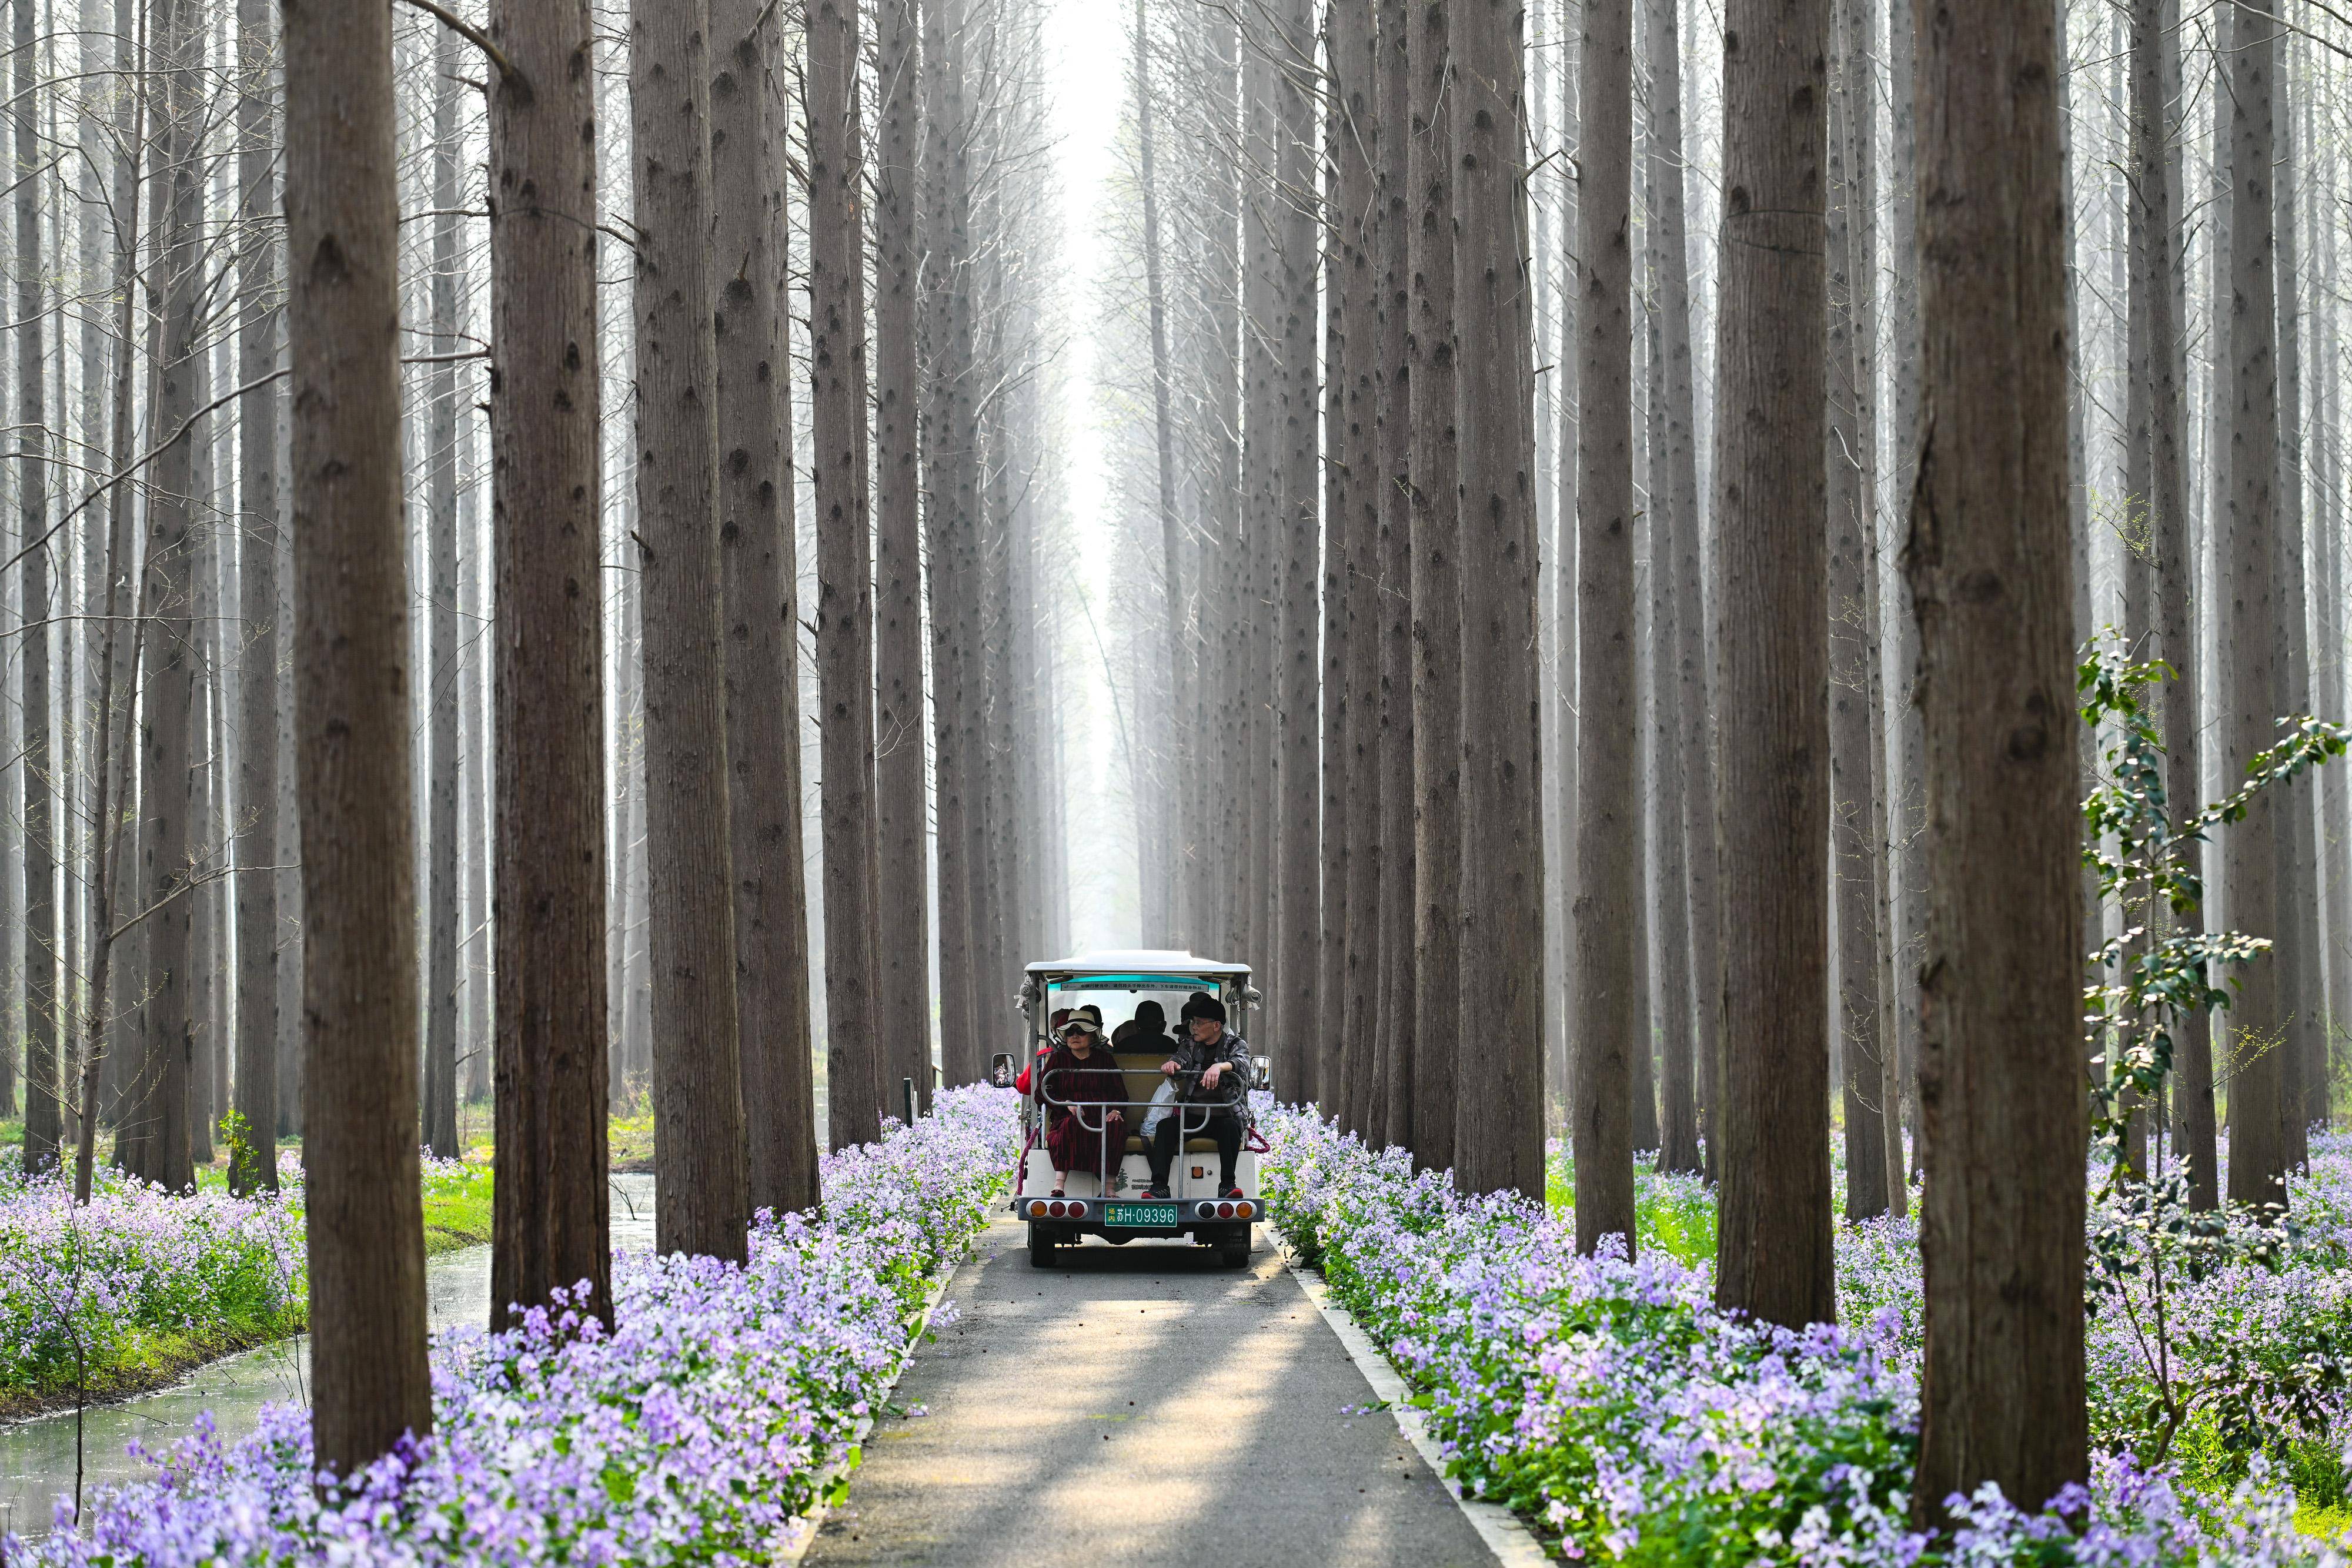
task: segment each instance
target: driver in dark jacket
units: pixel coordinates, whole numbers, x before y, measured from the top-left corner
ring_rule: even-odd
[[[1148,1152],[1152,1181],[1145,1196],[1163,1199],[1170,1196],[1169,1176],[1182,1138],[1203,1135],[1214,1140],[1220,1158],[1219,1196],[1229,1198],[1242,1197],[1234,1178],[1243,1130],[1240,1113],[1254,1076],[1247,1041],[1225,1028],[1226,1009],[1219,998],[1205,992],[1194,992],[1181,1010],[1187,1035],[1160,1070],[1177,1080],[1179,1107],[1158,1124]]]

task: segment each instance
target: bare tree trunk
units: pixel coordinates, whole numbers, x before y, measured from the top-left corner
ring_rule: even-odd
[[[426,352],[445,361],[427,366],[425,452],[430,601],[429,743],[426,1026],[423,1130],[425,1145],[437,1158],[457,1158],[457,959],[460,938],[457,851],[459,642],[457,627],[458,365],[446,358],[460,351],[457,297],[462,196],[459,164],[460,38],[444,26],[436,35],[433,119],[430,313]]]
[[[2047,0],[2008,0],[1962,39],[1942,26],[1922,29],[1917,52],[1923,411],[1905,570],[1920,629],[1930,901],[1922,977],[1920,1092],[1930,1176],[1921,1207],[1927,1319],[1922,1444],[1914,1513],[1940,1521],[1943,1499],[1995,1480],[2010,1499],[2046,1499],[2085,1476],[2084,1236],[2085,1110],[2080,1049],[2079,777],[2073,732],[2074,600],[2068,538],[2066,287],[2054,16]]]
[[[502,1328],[583,1280],[592,1288],[578,1310],[611,1321],[606,1118],[610,1084],[601,594],[578,591],[600,577],[600,346],[595,273],[595,144],[575,129],[594,120],[593,26],[587,0],[555,6],[499,0],[490,13],[490,32],[516,66],[490,98],[493,483],[493,549],[496,575],[496,1080],[492,1327]]]
[[[2275,627],[2283,608],[2277,584],[2278,375],[2272,190],[2274,141],[2271,91],[2276,24],[2242,4],[2234,5],[2231,63],[2232,191],[2229,261],[2233,308],[2230,319],[2231,414],[2229,427],[2226,659],[2231,688],[2225,721],[2225,778],[2274,742],[2278,695]],[[2226,1019],[2231,1052],[2219,1072],[2229,1083],[2229,1197],[2242,1204],[2284,1204],[2288,1081],[2279,965],[2258,960],[2243,967]],[[2266,936],[2279,930],[2276,867],[2284,792],[2266,790],[2223,839],[2228,922],[2234,929]]]
[[[1717,802],[1725,958],[1718,1017],[1723,1055],[1717,1302],[1791,1327],[1834,1318],[1827,1113],[1826,871],[1822,848],[1829,835],[1824,460],[1826,298],[1820,201],[1826,146],[1828,0],[1740,0],[1725,14],[1726,32],[1742,42],[1725,57],[1725,191],[1717,348],[1716,516],[1722,519],[1717,617],[1719,670]]]
[[[946,1082],[975,1081],[985,1068],[979,952],[974,937],[976,760],[968,743],[977,667],[977,586],[971,568],[977,537],[971,316],[969,290],[969,136],[962,67],[967,0],[930,0],[923,14],[925,171],[924,308],[930,360],[921,388],[930,628],[941,1051]]]
[[[56,976],[60,919],[55,896],[56,854],[51,801],[55,779],[50,747],[51,658],[49,546],[43,540],[48,526],[43,270],[40,250],[40,139],[35,81],[37,23],[35,0],[16,0],[14,17],[14,100],[12,110],[16,161],[16,264],[18,538],[24,549],[21,695],[24,726],[26,921],[24,937],[26,1082],[23,1167],[29,1174],[56,1165],[63,1130],[59,1114]],[[14,1099],[9,1075],[13,1048],[0,1048],[0,1097]]]
[[[1637,925],[1626,917],[1643,895],[1636,859],[1642,830],[1634,621],[1631,285],[1632,0],[1586,0],[1581,44],[1578,256],[1580,261],[1578,601],[1578,781],[1574,1059],[1577,1246],[1591,1254],[1606,1235],[1622,1235],[1631,1253],[1635,1218],[1632,1174],[1634,1054],[1650,1049],[1639,1028]]]
[[[270,0],[238,0],[236,69],[240,243],[238,253],[238,382],[245,390],[238,401],[239,612],[242,623],[236,800],[245,822],[235,844],[237,959],[236,1108],[244,1124],[244,1139],[229,1174],[232,1191],[277,1190],[278,946],[277,884],[279,681],[277,554],[280,537],[277,454],[278,392],[259,384],[277,362],[277,246],[266,219],[277,207],[274,168],[276,139]]]
[[[783,1212],[813,1208],[819,1201],[799,769],[795,552],[783,258],[785,230],[782,23],[761,0],[713,0],[712,165],[721,284],[716,318],[721,567],[725,590],[729,792],[737,953],[735,973],[751,1207]],[[886,653],[903,643],[912,654],[890,696],[899,720],[892,740],[892,764],[912,774],[911,862],[894,862],[892,890],[906,906],[893,990],[906,1004],[890,1026],[892,1046],[928,1087],[929,1007],[922,759],[920,581],[915,546],[911,319],[906,323],[906,378],[886,391],[884,433],[902,439],[903,458],[886,446],[885,470],[904,491],[904,604],[895,599]],[[910,266],[897,294],[884,296],[882,321],[912,309]],[[912,77],[910,44],[897,76]],[[893,210],[893,188],[886,182],[882,211]],[[894,92],[912,92],[885,67]],[[902,0],[909,30],[912,0]]]
[[[416,1127],[418,1040],[409,607],[402,518],[394,110],[390,9],[289,0],[284,6],[294,440],[298,784],[305,845],[305,1149],[314,1463],[352,1476],[407,1434],[422,1437],[432,1428]]]
[[[1846,43],[1846,23],[1858,0],[1833,5],[1832,41],[1839,57],[1830,104],[1827,239],[1829,426],[1825,456],[1828,506],[1830,773],[1832,821],[1829,843],[1837,931],[1838,1015],[1848,1220],[1875,1217],[1888,1208],[1888,1177],[1881,1103],[1879,930],[1874,870],[1878,849],[1872,811],[1872,622],[1868,608],[1876,560],[1863,477],[1869,460],[1858,413],[1866,391],[1861,382],[1855,289],[1870,257],[1857,254],[1854,239],[1862,195],[1848,171],[1857,139],[1851,120],[1868,89],[1853,79],[1867,65]]]
[[[1549,915],[1559,919],[1560,988],[1553,1007],[1563,1018],[1557,1037],[1557,1074],[1548,1080],[1548,1111],[1570,1136],[1578,1118],[1574,1104],[1576,1038],[1574,902],[1581,879],[1578,836],[1580,738],[1576,712],[1580,634],[1579,508],[1580,403],[1580,271],[1576,250],[1580,224],[1578,180],[1564,173],[1560,183],[1562,210],[1560,228],[1559,331],[1554,362],[1560,387],[1554,511],[1558,543],[1552,593],[1554,640],[1561,666],[1551,702],[1559,750],[1559,802],[1561,853]],[[1559,78],[1560,136],[1564,157],[1581,147],[1581,27],[1575,19],[1583,0],[1562,0]],[[1705,807],[1712,835],[1713,802]]]
[[[1276,877],[1268,907],[1275,919],[1272,984],[1266,987],[1272,1031],[1305,1042],[1313,1039],[1324,1008],[1339,1002],[1318,995],[1321,910],[1318,673],[1319,518],[1318,325],[1318,216],[1312,204],[1317,160],[1314,6],[1311,0],[1282,0],[1276,32],[1275,141],[1278,347],[1276,379],[1279,414],[1278,505],[1269,542],[1280,555],[1280,632],[1271,687],[1273,775],[1280,796],[1272,803]]]
[[[1895,1036],[1881,1062],[1887,1087],[1884,1101],[1892,1175],[1900,1162],[1893,1157],[1906,1124],[1916,1130],[1916,1062],[1918,1018],[1917,959],[1927,905],[1923,800],[1923,735],[1915,688],[1918,633],[1906,593],[1895,595],[1894,662],[1897,692],[1896,781],[1888,792],[1895,885],[1889,940],[1896,985]],[[1908,498],[1914,486],[1916,454],[1912,443],[1919,411],[1918,319],[1918,259],[1916,239],[1916,0],[1889,0],[1890,146],[1893,154],[1890,254],[1895,438],[1893,494]],[[1890,1179],[1890,1200],[1899,1214],[1907,1206],[1907,1187]]]
[[[852,0],[814,0],[809,11],[806,107],[809,144],[811,350],[819,576],[816,618],[822,715],[824,891],[830,1143],[836,1149],[877,1138],[886,1106],[878,977],[873,947],[875,841],[869,501],[866,485],[866,397],[859,272],[863,263],[857,90],[857,16]]]
[[[146,640],[141,710],[142,817],[141,898],[151,980],[143,1011],[146,1051],[137,1068],[126,1117],[133,1136],[124,1169],[176,1192],[193,1186],[189,1079],[194,1054],[190,956],[195,899],[187,895],[193,873],[191,726],[195,707],[192,599],[194,458],[193,419],[205,361],[197,347],[201,205],[197,151],[201,107],[195,0],[162,0],[154,22],[164,107],[160,162],[152,193],[160,277],[160,340],[153,363],[152,423],[167,436],[152,465],[144,569],[146,608],[158,622]]]
[[[717,462],[717,268],[712,248],[709,0],[637,0],[630,16],[630,97],[635,171],[637,542],[642,590],[646,847],[655,1094],[657,1250],[744,1259],[750,1215],[741,1090],[730,820]]]
[[[1160,522],[1162,590],[1168,613],[1162,666],[1168,684],[1163,695],[1172,711],[1181,711],[1182,599],[1179,561],[1181,531],[1176,507],[1171,374],[1150,68],[1148,20],[1142,0],[1137,0],[1134,16],[1140,190],[1143,224],[1143,246],[1152,360],[1157,498]],[[1157,823],[1147,836],[1142,878],[1144,936],[1147,945],[1174,943],[1177,931],[1178,867],[1172,827],[1182,768],[1180,758],[1170,757],[1161,786],[1152,792]]]
[[[2277,39],[2273,210],[2278,303],[2278,487],[2273,656],[2278,685],[2273,714],[2308,714],[2312,707],[2305,556],[2303,396],[2300,292],[2295,227],[2297,166],[2305,152],[2294,141],[2294,35],[2282,33]],[[2325,1098],[2326,1049],[2322,1028],[2317,885],[2318,852],[2312,791],[2285,793],[2276,834],[2277,924],[2273,955],[2277,966],[2282,1050],[2286,1053],[2282,1103],[2284,1156],[2288,1168],[2302,1169],[2308,1164],[2307,1131]]]
[[[877,370],[877,619],[875,626],[879,703],[875,756],[880,909],[879,995],[875,998],[885,1101],[898,1108],[902,1080],[912,1079],[923,1104],[931,1089],[929,834],[925,769],[924,660],[916,336],[918,309],[919,81],[917,0],[885,0],[879,9],[880,163],[875,183]],[[759,775],[746,775],[737,767],[747,791]]]
[[[1383,856],[1377,692],[1380,650],[1374,622],[1381,490],[1375,444],[1377,341],[1372,289],[1373,148],[1378,131],[1372,101],[1378,23],[1371,5],[1342,5],[1329,10],[1326,247],[1328,290],[1327,527],[1324,549],[1324,634],[1322,819],[1325,952],[1322,1004],[1311,1017],[1321,1049],[1317,1084],[1327,1107],[1375,1147],[1412,1141],[1408,1133],[1388,1126],[1393,1064],[1383,1051],[1377,932]]]
[[[1411,368],[1408,342],[1412,278],[1407,259],[1415,214],[1408,172],[1412,68],[1408,0],[1380,0],[1372,78],[1375,215],[1371,247],[1380,277],[1373,310],[1377,333],[1377,443],[1371,468],[1378,493],[1377,614],[1366,630],[1380,640],[1377,757],[1380,808],[1377,936],[1376,1054],[1388,1063],[1388,1126],[1428,1166],[1433,1138],[1450,1153],[1454,1142],[1450,1100],[1439,1129],[1428,1086],[1417,1081],[1415,917],[1417,864],[1413,680],[1412,440]]]
[[[1423,1169],[1456,1168],[1460,1039],[1461,754],[1460,654],[1462,641],[1456,434],[1455,245],[1452,185],[1456,164],[1450,101],[1453,66],[1447,7],[1430,6],[1405,40],[1410,141],[1404,158],[1408,274],[1412,287],[1406,341],[1412,663],[1411,686],[1415,800],[1412,1075],[1417,1101],[1415,1154]]]

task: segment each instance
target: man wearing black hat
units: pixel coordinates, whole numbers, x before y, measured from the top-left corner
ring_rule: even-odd
[[[1145,1196],[1162,1199],[1170,1196],[1170,1172],[1182,1138],[1205,1135],[1214,1141],[1220,1158],[1219,1196],[1229,1198],[1242,1197],[1234,1178],[1242,1135],[1240,1111],[1254,1077],[1247,1041],[1225,1029],[1225,1009],[1219,998],[1205,992],[1193,992],[1181,1011],[1189,1038],[1180,1042],[1161,1071],[1176,1079],[1180,1110],[1159,1123],[1148,1152],[1152,1182]]]

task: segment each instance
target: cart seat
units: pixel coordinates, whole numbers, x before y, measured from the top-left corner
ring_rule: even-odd
[[[1146,1112],[1142,1109],[1165,1080],[1160,1069],[1168,1057],[1159,1052],[1116,1052],[1114,1059],[1126,1079],[1128,1098],[1137,1103],[1126,1112],[1131,1123],[1139,1125]],[[1185,1153],[1214,1153],[1217,1147],[1213,1140],[1197,1136],[1185,1140]],[[1147,1142],[1137,1134],[1127,1139],[1126,1153],[1146,1154]]]
[[[1214,1140],[1203,1137],[1194,1137],[1185,1141],[1184,1153],[1214,1153],[1218,1149]],[[1127,1137],[1125,1152],[1131,1155],[1142,1155],[1148,1153],[1147,1142],[1138,1134]]]

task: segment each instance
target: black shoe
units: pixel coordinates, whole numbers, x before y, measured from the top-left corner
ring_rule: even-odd
[[[1157,1186],[1145,1187],[1141,1195],[1144,1199],[1152,1200],[1167,1200],[1171,1195],[1165,1187]]]
[[[1221,1194],[1223,1199],[1242,1199],[1246,1196],[1238,1186],[1231,1186]]]

